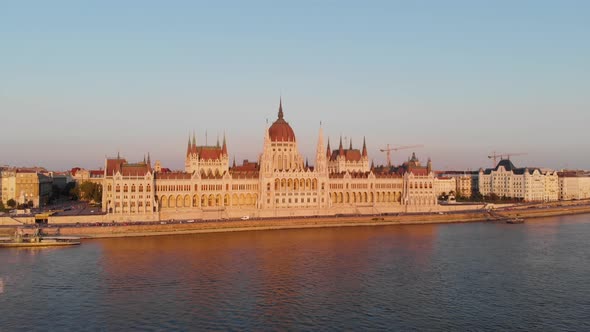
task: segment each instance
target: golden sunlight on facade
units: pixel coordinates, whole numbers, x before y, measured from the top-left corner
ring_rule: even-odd
[[[220,219],[243,217],[279,217],[354,214],[371,214],[410,211],[431,211],[437,204],[435,179],[430,160],[424,167],[415,155],[399,167],[375,167],[370,164],[365,141],[361,150],[354,149],[351,142],[349,148],[344,150],[341,139],[338,149],[331,150],[329,142],[324,146],[323,130],[320,125],[314,166],[310,166],[299,152],[294,131],[285,119],[281,101],[276,121],[264,131],[264,143],[257,162],[244,161],[243,165],[230,165],[227,141],[210,146],[198,145],[195,136],[188,140],[184,171],[171,171],[162,167],[158,161],[153,169],[149,157],[142,162],[133,164],[120,157],[105,159],[103,194],[103,209],[110,215],[156,215],[161,219],[210,217]]]

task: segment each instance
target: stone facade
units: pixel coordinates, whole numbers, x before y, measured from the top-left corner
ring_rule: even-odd
[[[590,174],[584,172],[576,171],[565,171],[561,172],[558,172],[559,180],[559,198],[562,200],[571,200],[590,199]]]
[[[435,180],[435,194],[438,196],[445,194],[449,195],[451,192],[456,195],[457,189],[457,179],[452,177],[436,177]]]
[[[495,194],[500,197],[519,198],[525,201],[555,201],[559,199],[559,189],[557,172],[549,170],[542,170],[538,168],[516,168],[510,160],[505,159],[500,161],[494,169],[479,170],[479,190],[482,195],[486,195]]]
[[[16,169],[4,172],[2,179],[2,191],[7,193],[3,197],[3,203],[6,203],[9,199],[13,199],[19,204],[24,204],[29,202],[33,202],[33,207],[41,207],[47,204],[52,192],[52,186],[53,182],[51,178],[43,174],[39,170],[33,169]]]
[[[408,211],[429,211],[437,205],[432,168],[432,162],[422,167],[415,155],[400,167],[387,169],[381,168],[375,169],[370,166],[365,141],[362,149],[343,149],[342,145],[336,150],[331,151],[329,146],[324,146],[323,127],[319,131],[314,167],[310,166],[299,152],[295,133],[284,118],[282,103],[279,103],[278,119],[265,130],[262,151],[257,162],[245,162],[239,166],[234,164],[230,167],[226,140],[213,146],[198,146],[195,137],[189,139],[183,172],[165,170],[159,162],[153,169],[148,157],[147,162],[132,164],[121,158],[110,158],[105,161],[103,200],[103,210],[115,216],[136,215],[157,216],[161,219],[172,218],[209,218],[222,219],[243,216],[264,217],[351,214],[371,214]]]

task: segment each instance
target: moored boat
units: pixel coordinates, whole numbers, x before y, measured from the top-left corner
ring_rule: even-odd
[[[35,234],[31,236],[23,235],[22,230],[18,229],[16,232],[14,237],[0,237],[0,248],[36,247],[56,247],[77,245],[81,244],[79,237],[61,236],[41,236],[39,230],[35,230]]]

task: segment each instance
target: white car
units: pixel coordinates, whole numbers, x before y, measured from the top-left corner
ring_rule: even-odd
[[[248,220],[251,218],[248,216],[243,216],[242,215],[241,220]]]
[[[193,223],[196,221],[194,220],[188,220],[185,222],[189,223]]]

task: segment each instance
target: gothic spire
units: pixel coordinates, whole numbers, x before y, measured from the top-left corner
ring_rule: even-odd
[[[283,116],[282,101],[282,97],[280,97],[280,102],[279,106],[278,119],[283,119],[284,114]]]
[[[328,159],[329,159],[331,155],[331,151],[329,138],[328,137],[327,148],[326,155]]]
[[[191,143],[190,132],[189,134],[188,140],[187,151],[187,155],[189,155],[191,151]]]
[[[193,147],[196,147],[196,136],[194,130],[193,132],[192,143]]]
[[[222,153],[225,155],[227,155],[227,151],[226,138],[225,131],[223,137]]]
[[[350,142],[349,149],[350,150],[354,149],[352,147],[352,138],[350,138],[349,144]]]
[[[344,151],[342,141],[342,136],[340,136],[339,150],[339,154],[342,156],[344,155]]]
[[[363,157],[367,157],[368,155],[366,145],[366,140],[364,136],[363,138],[363,142],[362,155]]]

